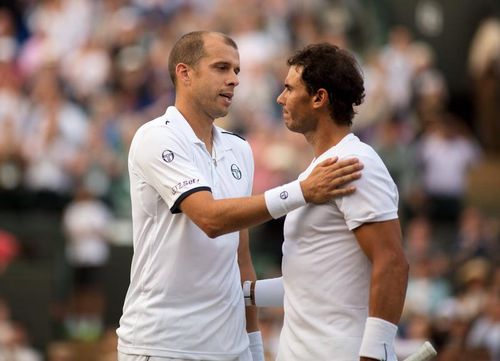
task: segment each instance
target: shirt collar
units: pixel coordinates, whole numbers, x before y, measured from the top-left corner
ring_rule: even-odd
[[[189,138],[189,140],[196,144],[204,144],[196,135],[188,122],[185,118],[175,106],[169,106],[164,114],[169,121],[173,122],[178,129]],[[222,129],[214,125],[213,128],[213,144],[218,148],[216,149],[228,150],[232,148],[231,142],[224,141],[225,137],[221,136]]]
[[[316,158],[314,158],[312,163],[316,164],[332,156],[332,152],[340,145],[346,143],[347,143],[353,140],[360,140],[357,136],[352,133],[348,133],[347,135],[340,140],[340,142],[333,146]]]

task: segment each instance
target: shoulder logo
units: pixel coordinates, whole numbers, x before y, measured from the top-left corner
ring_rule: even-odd
[[[240,180],[242,177],[242,173],[238,166],[236,164],[232,164],[231,167],[231,172],[234,178],[238,180]]]
[[[173,161],[174,159],[174,153],[170,150],[167,149],[162,152],[162,158],[165,162],[169,163]]]

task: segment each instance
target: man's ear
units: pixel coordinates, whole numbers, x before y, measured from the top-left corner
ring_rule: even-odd
[[[183,63],[178,63],[175,68],[176,72],[177,81],[186,85],[188,85],[189,84],[191,80],[191,76],[190,69],[188,65]]]
[[[313,107],[318,108],[320,108],[324,106],[327,106],[329,102],[329,98],[328,93],[325,89],[321,88],[320,88],[313,97]]]

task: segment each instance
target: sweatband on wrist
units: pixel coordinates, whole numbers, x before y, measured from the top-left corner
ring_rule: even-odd
[[[283,305],[284,294],[283,281],[282,277],[277,278],[258,280],[255,283],[254,300],[254,304],[259,307],[282,307]]]
[[[264,193],[267,208],[271,216],[275,219],[277,219],[285,215],[289,212],[306,204],[302,191],[299,180],[296,180],[292,182],[269,190]]]
[[[248,333],[249,341],[249,347],[252,357],[253,361],[265,361],[264,353],[264,349],[263,345],[262,336],[260,331],[258,331],[254,332]]]
[[[382,319],[373,317],[368,317],[366,321],[364,333],[359,353],[359,357],[367,357],[379,360],[388,360],[390,354],[393,354],[393,343],[398,329],[396,325]]]
[[[245,280],[247,281],[244,281],[242,286],[245,305],[246,306],[250,306],[255,305],[254,292],[255,282],[249,280]]]

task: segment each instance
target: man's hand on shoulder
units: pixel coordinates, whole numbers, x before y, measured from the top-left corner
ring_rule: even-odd
[[[362,163],[357,158],[351,158],[338,161],[337,157],[326,159],[317,165],[306,179],[300,182],[304,198],[308,203],[321,204],[326,202],[334,198],[344,196],[355,192],[355,187],[347,184],[361,177],[361,171],[363,167]]]

